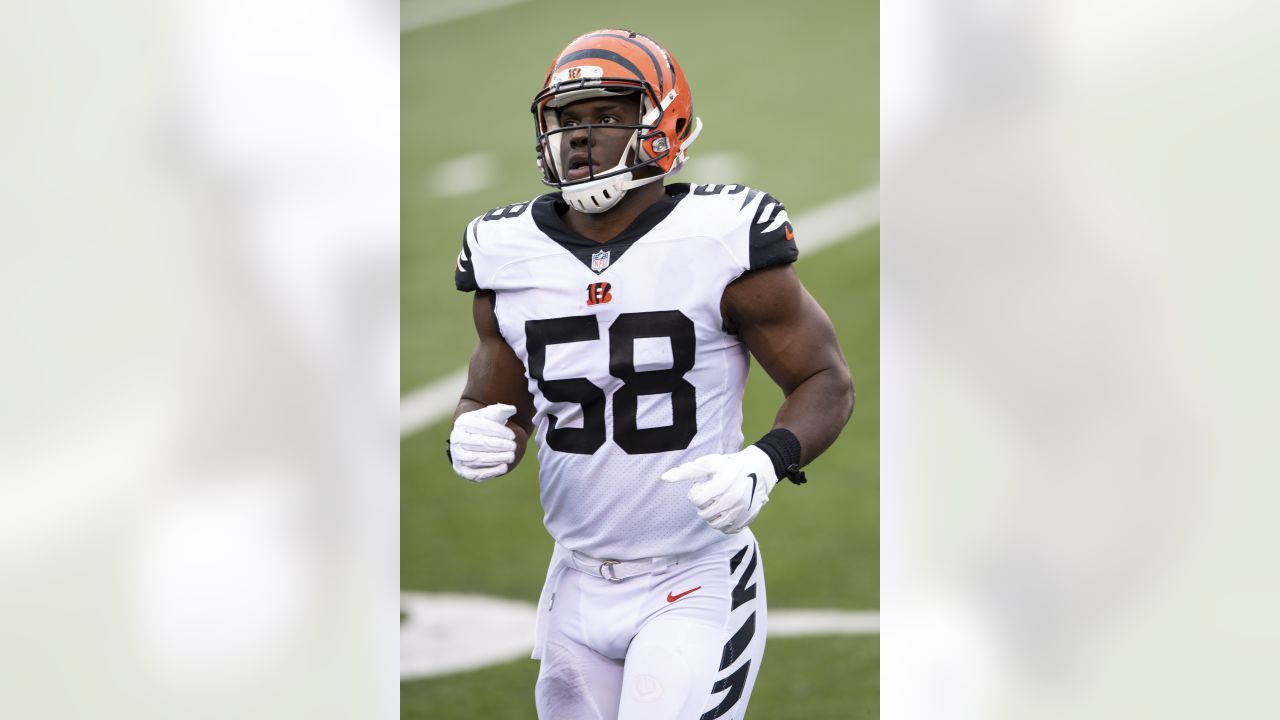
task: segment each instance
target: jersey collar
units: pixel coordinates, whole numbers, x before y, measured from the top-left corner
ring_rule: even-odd
[[[603,249],[609,250],[611,257],[610,266],[616,263],[627,249],[650,232],[671,214],[675,207],[688,195],[689,185],[681,183],[664,186],[665,195],[640,213],[631,224],[616,236],[605,242],[600,243],[580,235],[569,228],[562,218],[562,213],[569,209],[560,192],[545,194],[533,202],[532,217],[539,230],[592,269],[591,255]],[[604,269],[593,271],[600,275]]]

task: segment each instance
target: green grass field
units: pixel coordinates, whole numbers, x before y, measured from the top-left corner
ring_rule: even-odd
[[[601,26],[631,27],[654,36],[679,58],[693,88],[695,109],[706,125],[690,157],[732,154],[740,169],[734,177],[700,177],[696,164],[677,181],[738,182],[765,189],[787,203],[792,219],[831,200],[878,183],[878,6],[869,2],[583,4],[536,0],[405,33],[402,37],[402,102],[401,387],[406,394],[465,365],[474,342],[469,297],[453,289],[452,268],[466,221],[489,208],[545,193],[534,165],[532,120],[527,107],[556,51],[576,35]],[[855,416],[836,445],[809,468],[809,485],[781,487],[753,527],[762,545],[771,608],[878,608],[879,233],[874,228],[800,260],[800,278],[833,317],[858,388]],[[401,579],[403,589],[481,593],[537,602],[552,543],[542,526],[533,453],[513,475],[477,486],[454,477],[441,451],[450,426],[442,421],[402,440]],[[878,636],[771,639],[751,704],[752,718],[869,718],[878,716]],[[472,672],[402,684],[402,718],[532,718],[536,662],[524,660]],[[440,198],[434,178],[443,162],[475,153],[489,153],[496,173],[485,189]],[[744,435],[753,439],[767,430],[782,395],[754,369],[748,390]]]

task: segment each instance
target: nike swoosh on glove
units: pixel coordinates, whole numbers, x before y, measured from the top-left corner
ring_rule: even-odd
[[[753,521],[768,500],[768,495],[778,481],[773,464],[768,455],[754,444],[739,452],[729,455],[714,454],[703,456],[663,473],[662,479],[670,483],[696,481],[686,496],[697,509],[700,517],[712,527],[727,534],[737,533]]]
[[[495,404],[464,413],[456,418],[449,439],[449,449],[454,470],[460,476],[472,482],[480,482],[506,473],[514,460],[516,445],[514,432],[506,425],[507,420],[516,413],[516,407],[506,404]]]

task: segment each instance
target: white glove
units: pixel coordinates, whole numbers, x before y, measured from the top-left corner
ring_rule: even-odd
[[[668,482],[699,481],[690,488],[687,497],[698,509],[698,515],[712,527],[727,534],[737,533],[753,521],[768,499],[768,495],[778,481],[772,462],[767,454],[754,444],[739,452],[729,455],[712,454],[703,456],[663,473],[662,479]]]
[[[449,440],[450,455],[455,472],[465,479],[475,482],[480,482],[507,473],[510,463],[514,462],[516,445],[514,433],[505,423],[517,411],[514,406],[506,404],[494,404],[464,413],[455,419]]]

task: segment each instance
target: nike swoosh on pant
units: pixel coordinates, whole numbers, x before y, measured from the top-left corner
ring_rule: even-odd
[[[701,588],[703,586],[698,586],[696,587],[685,591],[678,594],[673,594],[669,592],[667,598],[668,603],[674,602],[679,599]]]

